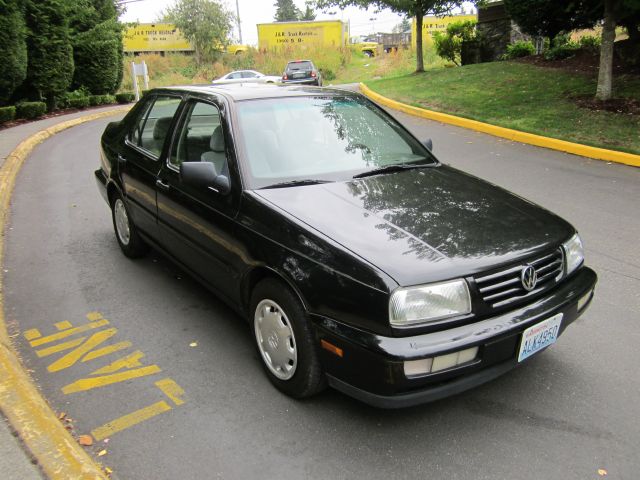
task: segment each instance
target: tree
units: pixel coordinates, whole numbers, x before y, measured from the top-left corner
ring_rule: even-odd
[[[74,84],[75,88],[84,86],[93,94],[98,95],[115,93],[120,85],[122,78],[123,61],[122,50],[122,34],[120,25],[116,20],[113,19],[100,23],[90,30],[78,34],[74,40],[74,59],[76,67],[74,75]]]
[[[591,28],[599,18],[599,9],[591,0],[580,0],[567,2],[554,0],[504,0],[505,8],[510,16],[517,24],[523,32],[529,35],[546,37],[552,40],[560,33],[582,28]]]
[[[0,46],[0,63],[3,67],[3,71],[0,77],[0,105],[7,102],[17,87],[23,83],[27,73],[27,55],[26,32],[23,7],[23,2],[19,0],[0,0]]]
[[[312,21],[316,19],[316,14],[312,7],[311,2],[307,1],[305,4],[305,12],[300,15],[299,19],[305,21]]]
[[[415,17],[416,25],[416,72],[424,72],[423,45],[423,17],[428,14],[442,15],[450,12],[454,7],[461,6],[463,0],[316,0],[316,4],[317,8],[329,8],[335,6],[342,8],[349,6],[356,6],[365,9],[372,6],[379,8],[388,8],[397,13],[406,15],[411,17]]]
[[[450,23],[447,27],[446,33],[436,32],[434,39],[436,51],[439,56],[454,63],[455,65],[460,66],[461,63],[462,49],[463,42],[476,39],[476,20],[468,20],[466,21],[458,21]]]
[[[117,21],[118,12],[113,0],[77,0],[70,16],[70,25],[74,55],[75,69],[73,83],[73,88],[85,87],[93,94],[114,93],[120,85],[123,75],[122,25]]]
[[[229,35],[232,29],[234,17],[218,0],[176,0],[175,4],[168,8],[164,15],[164,21],[175,24],[187,40],[191,42],[195,49],[196,63],[201,66],[204,62],[212,61],[229,43]]]
[[[600,4],[603,8],[602,13],[603,23],[600,52],[600,60],[596,96],[597,100],[609,100],[613,95],[613,61],[614,55],[615,29],[617,25],[625,26],[629,33],[629,41],[632,49],[635,53],[635,61],[639,57],[638,53],[640,46],[640,36],[637,31],[640,24],[640,0],[604,0],[600,2],[593,0],[595,4]]]
[[[70,86],[74,72],[73,51],[70,39],[68,24],[68,12],[64,3],[60,0],[28,0],[26,6],[26,25],[28,30],[27,43],[28,53],[27,84],[36,98],[45,98],[50,111],[55,108],[55,96],[64,92]]]
[[[411,22],[410,18],[406,17],[404,17],[401,22],[394,26],[392,30],[392,33],[400,33],[407,32],[411,30]]]
[[[302,13],[298,7],[294,4],[293,0],[277,0],[273,7],[276,7],[276,13],[274,19],[276,22],[295,21],[299,20],[302,16]],[[307,9],[309,9],[309,5],[307,5]]]

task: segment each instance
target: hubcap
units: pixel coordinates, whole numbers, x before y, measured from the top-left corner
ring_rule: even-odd
[[[129,225],[128,216],[123,202],[119,197],[114,204],[114,215],[116,230],[119,239],[123,245],[128,245],[130,238],[130,229]]]
[[[297,351],[294,334],[291,324],[285,313],[279,305],[271,300],[265,299],[260,302],[256,308],[254,319],[254,326],[258,347],[265,363],[271,372],[278,378],[282,380],[288,380],[294,375],[297,364]]]

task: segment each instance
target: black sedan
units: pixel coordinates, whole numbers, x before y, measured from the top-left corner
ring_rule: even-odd
[[[246,85],[167,88],[152,90],[121,121],[108,125],[101,140],[101,167],[94,173],[101,192],[111,208],[116,238],[124,254],[135,259],[154,247],[192,274],[249,322],[266,374],[278,389],[297,398],[311,396],[329,385],[375,406],[400,407],[435,400],[470,388],[497,377],[551,345],[591,302],[597,275],[584,264],[581,239],[570,224],[546,210],[500,188],[440,163],[431,152],[430,142],[420,142],[392,117],[361,95],[337,89]]]

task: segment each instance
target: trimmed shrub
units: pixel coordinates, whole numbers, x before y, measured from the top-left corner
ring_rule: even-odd
[[[115,96],[116,101],[120,104],[125,104],[133,102],[135,100],[135,96],[134,93],[130,92],[120,92],[122,93],[117,93]]]
[[[76,97],[78,98],[73,98],[68,100],[68,106],[71,108],[83,109],[89,106],[89,97]]]
[[[47,107],[46,103],[42,102],[23,102],[16,105],[16,118],[33,119],[37,118],[43,115],[47,112]]]
[[[552,47],[544,53],[544,58],[547,60],[562,60],[573,56],[581,48],[578,44],[574,42],[569,42],[569,43],[558,45]]]
[[[594,52],[599,52],[601,44],[601,37],[593,36],[584,36],[579,39],[579,46],[583,49]]]
[[[535,54],[535,47],[531,41],[517,41],[512,44],[508,45],[504,57],[506,59],[511,59],[529,56]]]
[[[90,95],[88,98],[88,102],[90,106],[97,106],[102,105],[103,97],[103,95]]]
[[[115,96],[106,94],[104,95],[91,95],[88,97],[89,105],[92,106],[106,105],[116,103]]]
[[[14,120],[15,119],[16,111],[16,107],[14,106],[8,106],[6,107],[0,107],[0,124],[10,121]]]

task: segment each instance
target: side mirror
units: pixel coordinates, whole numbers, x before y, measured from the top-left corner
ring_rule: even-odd
[[[180,166],[180,180],[185,184],[201,188],[211,188],[219,193],[223,195],[227,195],[231,191],[229,179],[227,176],[217,174],[215,167],[211,162],[183,162]]]
[[[423,140],[423,144],[431,153],[433,150],[433,145],[432,138],[431,140],[430,138],[424,141]]]

